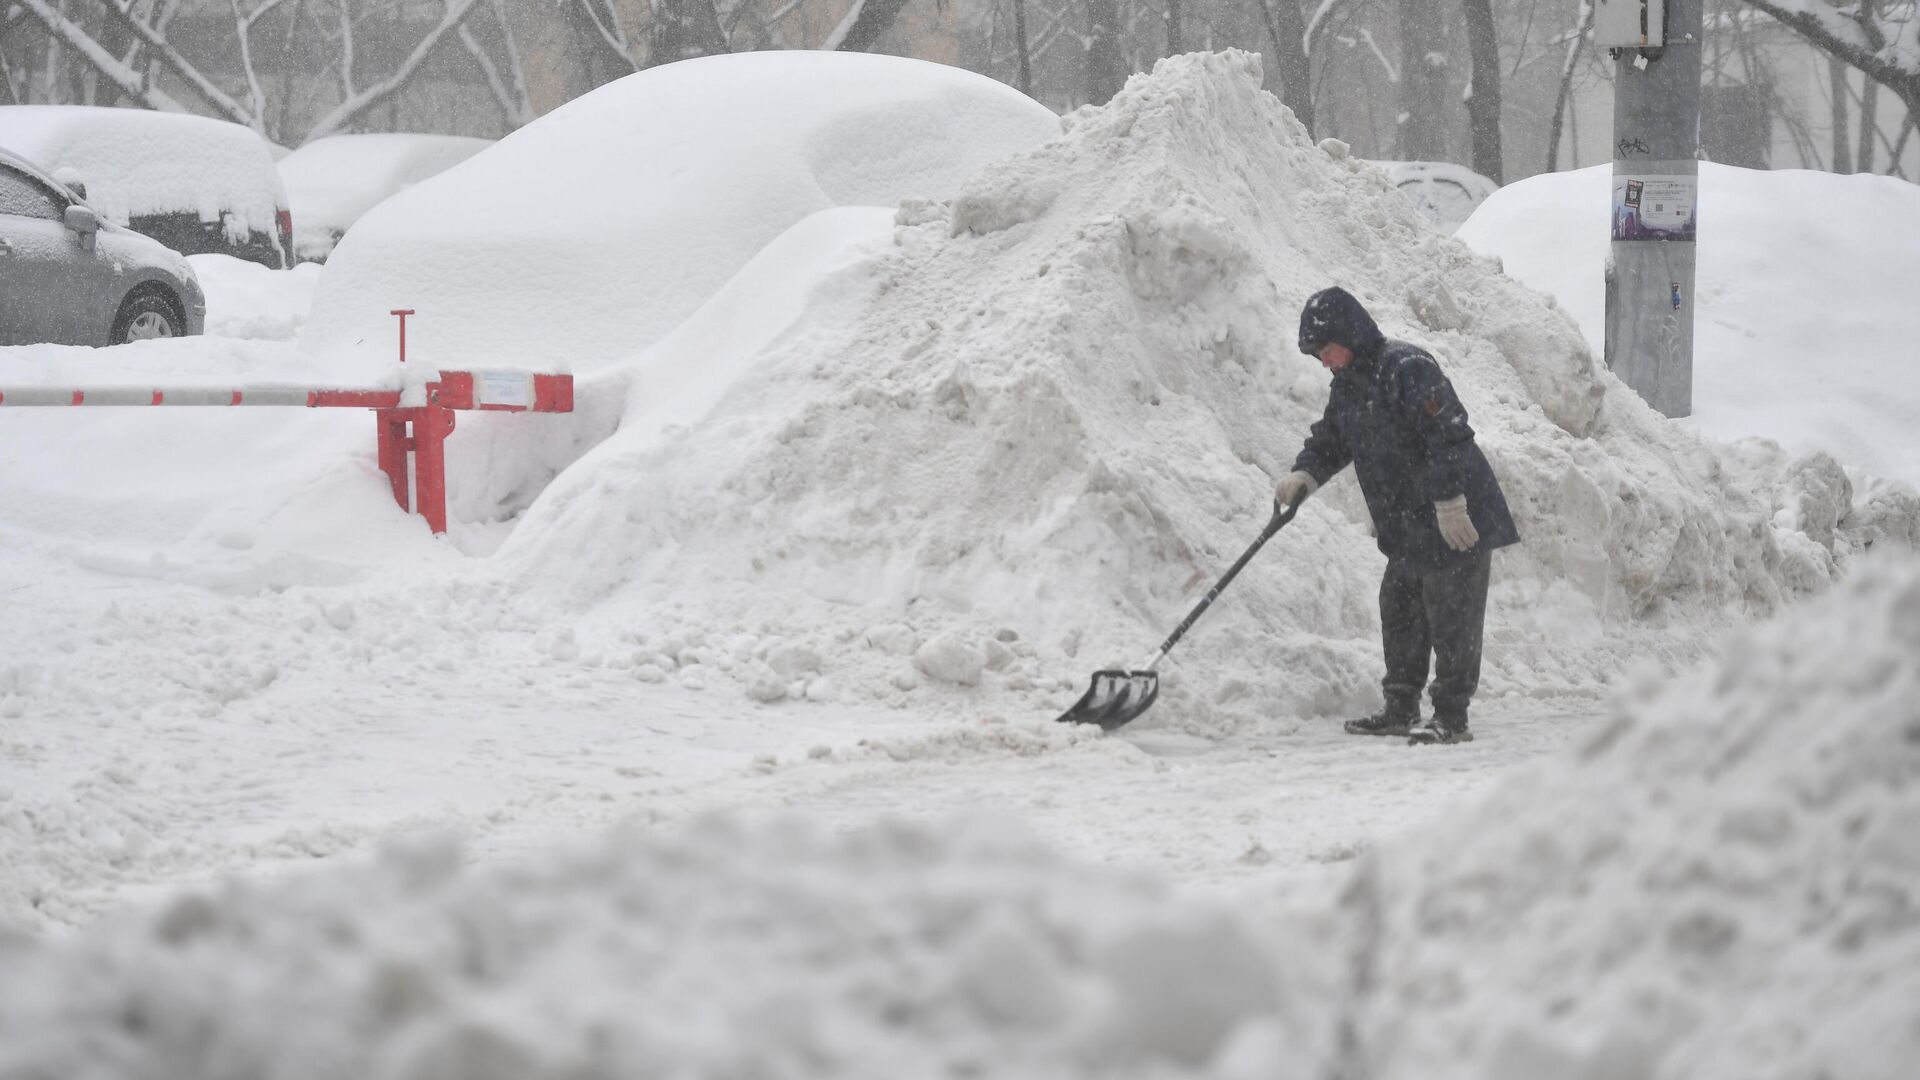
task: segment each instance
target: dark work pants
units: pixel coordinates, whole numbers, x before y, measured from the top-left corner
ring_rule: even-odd
[[[1434,717],[1451,726],[1466,726],[1469,703],[1477,687],[1481,665],[1483,632],[1492,552],[1484,549],[1438,572],[1423,574],[1409,570],[1401,563],[1390,559],[1380,587],[1380,609],[1386,674],[1382,684],[1389,711],[1405,713],[1415,712],[1429,673],[1429,657],[1433,658],[1434,676],[1431,693]]]

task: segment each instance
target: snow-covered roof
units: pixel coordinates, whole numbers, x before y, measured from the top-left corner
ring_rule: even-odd
[[[280,159],[278,166],[294,213],[296,251],[322,253],[332,247],[335,238],[381,201],[453,166],[493,145],[493,140],[460,136],[404,133],[368,133],[330,136],[305,144]]]
[[[785,51],[710,57],[653,68],[599,88],[501,140],[495,148],[382,204],[364,216],[332,255],[308,326],[307,347],[321,353],[368,350],[391,356],[391,309],[404,306],[420,312],[409,326],[410,348],[427,355],[532,362],[561,359],[586,368],[634,353],[673,329],[771,240],[805,216],[838,205],[893,206],[905,197],[946,197],[984,164],[1058,135],[1059,119],[1043,106],[998,82],[963,70],[915,60],[867,54]]]
[[[276,211],[288,204],[266,142],[252,130],[233,123],[200,116],[135,109],[61,105],[0,106],[0,145],[32,160],[64,180],[85,182],[88,203],[115,223],[126,224],[132,216],[173,212],[196,212],[203,221],[216,221],[231,213],[235,229],[273,233]]]

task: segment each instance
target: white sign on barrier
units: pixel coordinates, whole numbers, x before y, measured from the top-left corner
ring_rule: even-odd
[[[531,374],[525,372],[476,370],[475,375],[476,406],[508,406],[530,410],[535,404],[534,380]]]

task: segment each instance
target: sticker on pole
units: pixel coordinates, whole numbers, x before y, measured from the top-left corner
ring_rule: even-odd
[[[1655,173],[1637,174],[1615,173],[1613,177],[1612,210],[1612,239],[1618,241],[1695,241],[1696,225],[1698,183],[1696,175]]]

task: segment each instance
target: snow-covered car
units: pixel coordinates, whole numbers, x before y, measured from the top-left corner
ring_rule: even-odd
[[[1412,161],[1376,161],[1387,173],[1390,180],[1428,219],[1449,232],[1457,230],[1483,201],[1500,187],[1493,180],[1464,166],[1448,162]]]
[[[493,144],[493,140],[459,136],[404,133],[372,133],[328,136],[303,145],[280,160],[279,168],[297,224],[293,238],[293,252],[300,261],[324,262],[345,231],[365,213],[384,200],[463,161]]]
[[[0,150],[0,345],[51,343],[98,346],[138,339],[199,334],[204,326],[205,298],[188,260],[153,239],[101,219],[96,211],[41,168],[22,158]]]
[[[292,264],[292,215],[267,142],[245,126],[206,117],[138,109],[64,105],[0,106],[0,147],[41,164],[107,220],[147,235],[183,254],[222,253],[278,269]]]
[[[395,339],[393,308],[418,310],[408,327],[410,353],[478,363],[567,363],[582,373],[631,357],[680,325],[780,234],[817,211],[850,206],[896,208],[904,199],[947,200],[985,166],[1059,137],[1061,118],[1019,91],[974,72],[918,60],[856,52],[781,50],[712,56],[661,65],[602,86],[521,127],[484,152],[385,201],[361,218],[329,257],[303,336],[302,348],[344,365],[356,357],[390,363]]]

